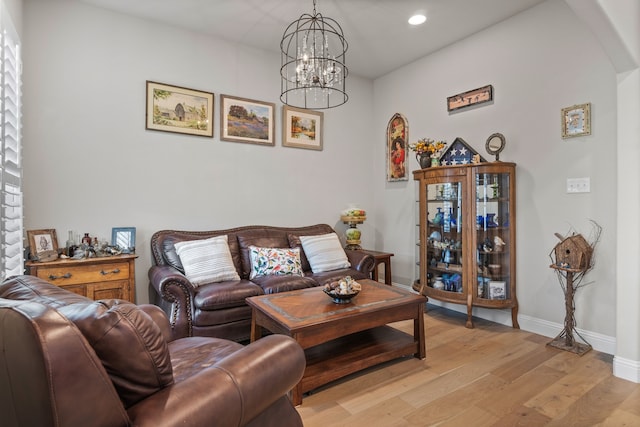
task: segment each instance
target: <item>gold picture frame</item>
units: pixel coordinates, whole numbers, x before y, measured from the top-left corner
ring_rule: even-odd
[[[561,109],[561,115],[562,139],[573,137],[591,135],[591,107],[590,103],[585,103],[583,104],[578,104]]]
[[[275,146],[275,104],[273,103],[225,95],[220,95],[220,139],[224,141],[249,143],[254,144]]]
[[[285,105],[283,107],[283,135],[282,146],[309,149],[322,151],[323,147],[323,114],[322,112],[292,107]]]
[[[213,137],[213,127],[214,93],[207,92],[150,81],[146,81],[146,129],[208,137]]]
[[[40,229],[38,230],[27,230],[27,236],[30,248],[29,247],[30,256],[35,260],[44,260],[57,259],[58,255],[58,244],[56,230],[54,229]]]

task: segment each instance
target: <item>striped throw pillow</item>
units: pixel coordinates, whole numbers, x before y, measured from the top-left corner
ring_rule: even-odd
[[[196,287],[203,284],[208,283],[220,282],[230,280],[241,280],[234,266],[229,248],[227,235],[223,235],[207,239],[200,240],[179,242],[174,245],[185,271],[185,275],[192,283]]]
[[[338,236],[334,233],[332,233],[314,236],[300,236],[300,240],[305,254],[312,269],[313,273],[317,273],[351,267],[345,252],[340,243]]]

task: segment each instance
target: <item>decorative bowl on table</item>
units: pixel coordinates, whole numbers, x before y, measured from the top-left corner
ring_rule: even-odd
[[[342,279],[325,284],[323,290],[332,300],[335,304],[349,304],[353,298],[358,295],[361,289],[361,285],[354,280],[349,276]]]

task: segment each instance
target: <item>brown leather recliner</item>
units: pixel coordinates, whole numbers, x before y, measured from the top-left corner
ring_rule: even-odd
[[[228,340],[205,337],[194,337],[171,340],[171,330],[165,314],[158,306],[132,304],[122,300],[93,301],[59,288],[33,276],[16,276],[0,284],[0,410],[2,426],[84,426],[302,426],[302,422],[287,394],[301,378],[305,367],[304,351],[291,338],[281,335],[271,335],[246,346]]]

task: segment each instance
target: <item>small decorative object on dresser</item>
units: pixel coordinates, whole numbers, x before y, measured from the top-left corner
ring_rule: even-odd
[[[42,229],[40,230],[28,230],[27,234],[30,247],[30,258],[35,261],[52,261],[58,258],[58,245],[56,231],[55,229]]]
[[[136,235],[136,227],[120,227],[118,228],[112,228],[112,245],[120,249],[122,253],[126,254],[131,253],[135,253]]]

